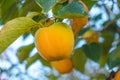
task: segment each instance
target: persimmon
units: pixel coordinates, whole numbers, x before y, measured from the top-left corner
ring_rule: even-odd
[[[80,18],[75,18],[70,20],[70,24],[71,24],[74,35],[75,35],[87,24],[88,20],[88,18],[86,17],[82,17]],[[79,1],[83,6],[85,10],[86,13],[88,13],[88,7],[80,0]]]
[[[36,32],[35,37],[35,44],[37,49],[39,53],[45,60],[50,61],[54,61],[63,59],[68,58],[69,58],[72,52],[74,45],[74,37],[73,33],[71,29],[66,23],[58,22],[56,23],[55,23],[49,26],[50,27],[45,27],[41,28]]]
[[[58,61],[55,61],[51,62],[52,67],[60,73],[63,74],[71,72],[73,68],[73,64],[71,59],[69,58],[67,59],[62,60]]]
[[[115,76],[114,80],[120,80],[120,71],[118,71],[115,75]]]
[[[93,42],[98,42],[99,37],[98,33],[93,30],[89,30],[85,32],[82,36],[82,38],[86,40],[87,44],[89,44]]]

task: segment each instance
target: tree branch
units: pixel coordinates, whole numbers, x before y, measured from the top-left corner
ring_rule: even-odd
[[[112,20],[110,21],[104,26],[102,30],[98,31],[100,32],[104,31],[108,26],[115,22],[115,20]]]

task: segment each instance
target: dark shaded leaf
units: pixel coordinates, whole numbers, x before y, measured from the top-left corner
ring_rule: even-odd
[[[98,62],[98,60],[99,60],[102,53],[102,49],[100,45],[96,43],[92,43],[89,45],[83,45],[82,48],[88,58],[92,59],[93,61]]]
[[[111,52],[108,57],[108,64],[110,69],[119,65],[120,65],[120,46],[118,47]]]
[[[62,5],[56,5],[56,9],[57,7],[56,11],[58,8],[59,10],[59,12],[55,11],[54,9],[54,13],[55,12],[58,12],[54,14],[56,15],[53,15],[58,18],[72,18],[85,17],[86,16],[87,18],[87,15],[82,4],[77,1],[75,1],[63,7]]]
[[[58,14],[62,8],[66,6],[68,3],[69,2],[64,2],[66,3],[56,3],[56,4],[52,6],[52,12],[54,16]]]
[[[103,42],[99,44],[102,46],[103,52],[101,55],[99,62],[100,66],[103,67],[104,67],[105,63],[106,64],[108,56],[109,51],[112,45],[112,43],[114,39],[114,34],[112,32],[108,31],[104,31],[101,35],[102,39],[103,37]]]
[[[0,6],[0,13],[1,23],[4,23],[11,19],[12,19],[18,16],[18,4],[16,0],[10,0],[12,1],[6,0],[2,0],[0,4],[1,8]]]
[[[43,12],[46,12],[47,13],[53,5],[54,3],[55,5],[56,0],[35,0],[38,5],[43,8]]]
[[[34,14],[39,14],[41,13],[42,9],[40,6],[38,6],[36,2],[34,1],[36,0],[26,0],[24,4],[22,6],[19,12],[19,16],[25,16],[30,12],[34,12]],[[37,13],[37,12],[38,12],[39,13]]]

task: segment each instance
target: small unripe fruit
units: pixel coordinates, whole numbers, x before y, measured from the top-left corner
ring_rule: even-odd
[[[45,27],[40,29],[36,32],[35,39],[35,44],[37,49],[39,53],[45,60],[52,61],[61,60],[67,58],[69,58],[72,52],[74,45],[74,38],[73,33],[69,26],[66,24],[61,22],[57,22],[59,23],[56,23],[48,27]]]
[[[73,68],[73,64],[71,59],[67,58],[69,59],[66,59],[58,61],[51,62],[52,67],[56,69],[54,70],[56,70],[60,73],[63,74],[71,72]]]

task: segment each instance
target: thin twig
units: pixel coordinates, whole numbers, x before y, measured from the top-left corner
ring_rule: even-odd
[[[115,20],[112,20],[110,21],[104,26],[102,30],[98,31],[100,32],[104,31],[107,27],[110,27],[108,26],[115,22]]]
[[[108,15],[108,19],[110,20],[110,10],[105,6],[107,5],[103,4],[101,5],[103,6],[105,10]]]

